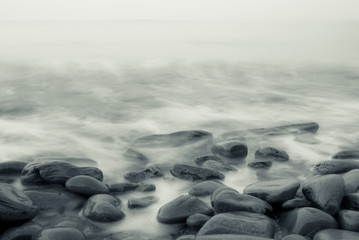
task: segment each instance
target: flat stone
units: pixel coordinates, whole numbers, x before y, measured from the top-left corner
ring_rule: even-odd
[[[190,216],[186,219],[186,222],[187,226],[192,227],[201,227],[212,217],[202,214],[198,213]]]
[[[140,183],[117,183],[115,184],[110,184],[109,187],[110,192],[121,193],[125,193],[130,191],[149,192],[154,191],[156,190],[156,186],[154,184]]]
[[[97,168],[93,167],[78,167],[72,164],[65,162],[60,161],[48,162],[35,162],[27,164],[22,171],[22,175],[21,180],[23,184],[44,183],[61,184],[65,184],[66,181],[71,178],[80,175],[85,175],[90,176],[100,181],[104,180],[103,179],[103,174],[101,170]]]
[[[214,211],[205,203],[198,198],[193,196],[183,195],[178,197],[172,201],[166,204],[159,209],[157,217],[157,220],[162,223],[178,223],[185,222],[188,217],[196,213],[199,213],[207,215],[213,215]]]
[[[149,160],[144,154],[137,150],[132,148],[127,148],[123,154],[124,157],[128,160],[132,162],[138,163],[145,164],[149,162]]]
[[[271,167],[272,165],[272,161],[268,160],[263,160],[259,161],[257,160],[252,162],[251,162],[247,164],[248,166],[249,167],[253,169],[267,169]]]
[[[289,157],[287,153],[283,150],[277,149],[273,147],[262,147],[256,151],[255,154],[255,159],[258,160],[263,160],[278,161],[282,162],[290,160],[289,159]]]
[[[69,228],[57,227],[55,228],[48,228],[38,232],[34,237],[33,240],[81,240],[85,240],[87,239],[85,235],[80,231],[76,229],[72,228]]]
[[[0,175],[2,176],[17,175],[21,175],[21,173],[23,169],[28,163],[29,162],[19,161],[6,161],[4,162],[0,162]]]
[[[83,175],[79,175],[69,179],[66,183],[65,185],[67,190],[86,196],[91,196],[96,194],[109,193],[109,189],[108,188],[105,184],[98,180],[94,178],[87,176]]]
[[[100,194],[92,196],[89,200],[88,200],[83,208],[83,212],[84,216],[94,221],[101,222],[112,222],[117,221],[122,219],[126,216],[125,215],[121,210],[121,201],[117,198],[113,196],[106,194]]]
[[[326,212],[334,216],[338,211],[344,195],[344,180],[340,175],[330,174],[323,176],[316,176],[306,181],[303,185],[302,191],[306,198],[310,201],[317,207]]]
[[[214,216],[208,221],[203,226],[198,233],[198,236],[204,235],[219,234],[239,234],[255,236],[264,237],[270,238],[274,236],[275,229],[275,225],[274,220],[264,215],[255,213],[245,212],[233,212],[231,213],[224,213],[218,214]]]
[[[189,195],[198,196],[205,196],[210,195],[217,189],[221,187],[222,187],[226,186],[222,183],[214,181],[206,181],[199,183],[189,189],[188,193]]]
[[[207,160],[203,165],[203,167],[214,170],[219,172],[224,171],[237,171],[237,169],[233,167],[228,164],[224,164],[216,161],[214,160]]]
[[[359,211],[347,210],[340,210],[338,214],[338,221],[340,228],[344,230],[355,231],[359,232]]]
[[[194,181],[199,180],[207,180],[224,179],[224,175],[216,171],[209,169],[183,164],[175,164],[171,170],[170,171],[173,176],[181,179]]]
[[[245,194],[251,195],[261,199],[271,204],[282,203],[294,197],[296,193],[300,186],[299,180],[295,179],[278,179],[280,180],[261,181],[251,184],[246,187],[243,192]]]
[[[245,194],[240,194],[236,191],[230,188],[222,187],[224,188],[218,188],[212,195],[211,199],[211,203],[216,213],[222,213],[229,212],[242,211],[265,214],[272,211],[272,206],[263,200],[253,196]]]
[[[332,174],[339,174],[348,172],[351,170],[355,169],[359,169],[359,162],[355,161],[343,160],[329,160],[327,161],[323,161],[319,163],[314,166],[314,172],[321,175]]]
[[[325,212],[321,210],[315,208],[307,207],[302,208],[298,208],[282,213],[279,218],[279,223],[283,236],[292,234],[296,234],[309,237],[313,237],[317,232],[323,229],[330,228],[337,228],[338,226],[336,220],[332,216]]]
[[[359,150],[348,150],[346,151],[341,151],[337,153],[332,156],[332,159],[359,159]]]
[[[290,209],[305,207],[312,207],[313,205],[313,203],[304,198],[294,198],[286,201],[282,204],[282,208],[287,210]]]
[[[359,233],[345,230],[333,229],[326,229],[319,232],[314,236],[313,240],[355,240],[359,239]]]
[[[247,145],[237,140],[229,140],[231,141],[226,141],[217,143],[213,145],[212,145],[210,149],[212,154],[230,163],[238,163],[242,162],[245,157],[246,157],[248,153],[248,149]]]
[[[35,217],[38,213],[39,209],[23,191],[17,189],[11,185],[3,183],[0,183],[0,223],[5,222],[13,222],[29,220]]]
[[[214,234],[216,235],[212,235],[198,236],[194,239],[199,240],[273,240],[273,238],[266,238],[254,236],[247,235],[231,234]]]
[[[145,197],[139,198],[135,198],[133,197],[128,199],[128,208],[132,209],[135,208],[144,208],[149,206],[158,201],[158,198],[154,196],[147,196]]]
[[[38,224],[30,222],[29,222],[17,227],[15,227],[8,230],[1,235],[0,240],[32,240],[33,236],[43,228]]]
[[[359,169],[355,169],[342,174],[342,176],[344,181],[345,189],[345,194],[353,193],[358,191],[359,189]]]
[[[145,180],[151,178],[156,178],[161,177],[164,175],[162,170],[159,166],[153,165],[155,166],[150,166],[141,171],[137,172],[130,172],[125,174],[124,178],[129,181],[131,182],[135,182],[135,183],[144,181]]]
[[[359,210],[359,193],[353,193],[345,195],[344,196],[342,202],[342,204],[345,208],[355,210]]]
[[[222,160],[214,155],[204,155],[206,156],[196,157],[194,160],[194,162],[198,165],[202,166],[206,161],[212,160],[217,162],[222,163]]]
[[[281,239],[282,240],[311,240],[311,238],[302,236],[300,235],[294,234],[290,234],[292,235],[288,235]]]

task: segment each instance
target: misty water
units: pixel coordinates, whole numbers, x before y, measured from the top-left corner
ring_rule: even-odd
[[[168,133],[184,130],[203,130],[211,132],[216,140],[223,133],[254,128],[270,127],[293,123],[318,122],[320,127],[317,134],[308,136],[281,135],[259,140],[257,145],[279,147],[287,152],[299,178],[304,179],[313,165],[322,160],[328,160],[337,151],[358,148],[359,142],[359,22],[353,22],[238,22],[223,23],[218,22],[94,21],[63,22],[27,21],[2,21],[0,25],[0,139],[1,143],[0,160],[30,160],[39,157],[84,157],[96,160],[104,173],[106,183],[125,182],[123,176],[128,170],[142,169],[146,167],[127,161],[121,153],[139,136]],[[110,225],[113,230],[135,230],[140,228],[147,232],[166,232],[167,227],[157,222],[156,215],[160,206],[180,195],[185,194],[193,183],[174,178],[168,171],[164,178],[146,180],[157,185],[156,193],[131,193],[131,196],[155,195],[160,198],[156,204],[141,210],[131,210],[126,207],[128,195],[120,195],[126,217],[123,221]],[[165,166],[180,162],[192,162],[195,155],[188,146],[177,148],[141,149],[153,163],[161,163]],[[237,165],[238,172],[227,173],[224,183],[239,190],[257,179],[254,171]],[[252,159],[255,149],[249,149],[248,159]]]

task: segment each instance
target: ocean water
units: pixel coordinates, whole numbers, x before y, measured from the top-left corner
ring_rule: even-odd
[[[157,134],[196,129],[209,131],[216,137],[226,132],[256,128],[315,121],[320,127],[317,134],[300,138],[290,135],[275,137],[261,141],[259,145],[276,146],[287,151],[299,177],[304,180],[307,172],[317,162],[329,159],[336,151],[359,148],[359,22],[353,22],[230,22],[226,22],[96,21],[61,22],[57,21],[1,21],[0,26],[0,147],[0,160],[34,159],[38,157],[86,157],[96,160],[103,171],[107,183],[124,182],[123,175],[130,170],[144,168],[126,160],[122,154],[136,137],[151,134]],[[192,183],[173,178],[168,172],[164,178],[147,181],[156,184],[159,202],[143,210],[130,210],[126,208],[128,195],[119,196],[122,200],[126,218],[121,222],[111,225],[112,230],[136,230],[140,226],[146,232],[166,232],[168,227],[157,223],[156,216],[159,207],[181,194],[185,194]],[[180,161],[192,161],[184,148],[144,149],[152,163],[171,164]],[[225,183],[240,191],[248,184],[257,180],[254,171],[238,167],[238,171],[226,175]],[[250,149],[248,159],[253,158],[254,149]],[[137,193],[131,196],[150,195]]]

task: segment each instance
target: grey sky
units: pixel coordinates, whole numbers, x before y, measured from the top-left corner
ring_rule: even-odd
[[[359,20],[359,0],[0,0],[0,19],[60,19],[64,20],[79,19],[83,20],[90,19],[108,19],[131,20],[228,20],[232,21],[241,20],[264,20],[268,19],[279,20],[311,20],[315,19],[336,20]]]

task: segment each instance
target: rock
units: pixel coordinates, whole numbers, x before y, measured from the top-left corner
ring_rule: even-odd
[[[203,165],[203,167],[214,170],[219,172],[222,171],[237,171],[237,169],[227,164],[223,164],[218,162],[214,160],[207,160]]]
[[[267,160],[284,162],[289,160],[289,156],[288,155],[285,151],[281,150],[271,147],[262,147],[255,152],[255,159],[258,160]]]
[[[224,187],[222,188],[218,188],[212,195],[211,199],[211,203],[216,213],[221,213],[239,211],[243,211],[263,214],[272,211],[272,206],[266,202],[256,197],[251,196],[246,194],[240,194],[233,189]]]
[[[214,181],[206,181],[199,183],[189,189],[188,193],[189,195],[198,196],[205,196],[210,195],[217,189],[221,187],[222,187],[226,186],[222,183]]]
[[[186,219],[186,222],[187,226],[192,227],[201,227],[212,217],[202,214],[198,213],[190,216]]]
[[[338,216],[338,221],[340,228],[344,230],[355,231],[359,232],[359,211],[347,210],[340,210]]]
[[[248,235],[230,234],[214,234],[216,235],[212,235],[198,236],[194,239],[199,240],[273,240],[273,238],[267,238],[252,236]]]
[[[353,170],[352,170],[343,174],[342,175],[344,181],[345,189],[345,194],[353,193],[358,191],[359,189],[359,169],[355,169]]]
[[[182,195],[170,202],[161,207],[158,212],[157,220],[162,223],[178,223],[185,222],[188,217],[196,213],[199,213],[207,215],[213,215],[213,209],[211,208],[197,197],[186,195]]]
[[[19,161],[6,161],[4,162],[0,162],[0,175],[2,176],[17,175],[21,175],[21,173],[23,169],[28,163],[29,162]]]
[[[124,218],[125,214],[121,211],[120,206],[121,208],[121,201],[117,198],[113,196],[106,194],[100,194],[92,196],[89,200],[88,200],[83,208],[83,214],[88,218],[94,221],[101,222],[111,222],[120,220]]]
[[[181,131],[168,134],[161,134],[144,136],[139,138],[135,139],[132,145],[135,147],[148,147],[152,148],[173,147],[179,147],[183,146],[197,143],[202,142],[210,142],[213,140],[213,136],[210,132],[194,130],[192,131]]]
[[[52,162],[57,161],[66,162],[75,165],[79,167],[90,167],[88,166],[94,167],[98,166],[98,164],[95,160],[87,158],[83,158],[65,157],[39,157],[41,158],[36,158],[34,162]]]
[[[209,169],[192,166],[184,164],[175,164],[171,170],[170,171],[173,176],[181,179],[194,181],[199,180],[207,180],[224,179],[224,175],[216,171]]]
[[[85,175],[90,176],[100,181],[104,180],[103,179],[103,174],[101,170],[97,168],[93,167],[78,167],[72,164],[66,162],[58,161],[52,162],[35,162],[27,164],[22,171],[22,175],[21,180],[23,184],[41,183],[64,184],[69,179],[76,176],[81,175]]]
[[[29,220],[35,217],[38,213],[38,208],[24,192],[17,189],[11,185],[2,183],[0,183],[0,223],[17,222],[22,221]]]
[[[109,193],[109,189],[108,188],[105,184],[94,178],[87,176],[83,175],[79,175],[69,179],[66,183],[65,185],[67,190],[86,196],[91,196],[96,194]]]
[[[125,174],[124,178],[131,182],[140,182],[150,178],[155,178],[163,176],[163,172],[161,168],[155,165],[146,168],[143,170],[139,172],[130,172],[126,174]]]
[[[230,213],[224,213],[218,214],[213,217],[208,221],[203,226],[198,233],[198,236],[204,235],[219,234],[239,234],[272,238],[274,235],[275,229],[275,225],[274,220],[264,215],[255,213],[245,212],[232,212]]]
[[[311,202],[304,198],[294,198],[286,201],[282,204],[282,208],[287,210],[290,209],[305,207],[311,207],[313,206],[312,202]]]
[[[346,151],[341,151],[337,153],[332,156],[332,159],[359,159],[359,150],[348,150]]]
[[[194,235],[182,235],[184,236],[180,236],[179,238],[176,238],[176,240],[195,240],[196,238],[196,236]]]
[[[355,161],[341,160],[330,160],[326,161],[323,161],[315,165],[314,169],[313,169],[315,173],[322,175],[331,174],[338,174],[345,173],[351,170],[355,169],[359,169],[359,162]]]
[[[330,215],[323,211],[315,208],[307,207],[302,208],[298,208],[282,213],[279,218],[279,224],[284,237],[285,236],[291,234],[296,234],[309,237],[313,237],[315,233],[323,229],[330,228],[338,228],[337,223],[335,219]]]
[[[0,240],[32,240],[33,236],[43,228],[38,224],[30,222],[24,224],[19,227],[15,227],[8,230],[1,235]]]
[[[243,193],[257,197],[271,204],[275,204],[282,203],[294,197],[296,193],[300,186],[299,180],[295,179],[279,179],[281,180],[260,181],[249,185],[244,189]]]
[[[213,155],[206,155],[204,156],[198,157],[194,159],[194,162],[198,165],[202,166],[206,161],[212,160],[217,162],[222,163],[222,160],[219,158]]]
[[[149,192],[154,191],[156,190],[156,186],[154,184],[138,183],[117,183],[115,184],[110,184],[109,187],[110,192],[121,193],[125,193],[130,191]]]
[[[127,148],[123,154],[123,155],[127,160],[138,163],[145,164],[150,161],[149,160],[149,159],[142,153],[137,150],[136,150],[132,148]]]
[[[355,240],[359,239],[359,233],[345,230],[331,229],[326,229],[319,232],[314,236],[313,240]]]
[[[87,239],[85,235],[80,231],[76,229],[72,228],[69,228],[57,227],[55,228],[48,228],[38,232],[34,237],[33,240],[81,240],[85,240]]]
[[[135,208],[143,208],[149,206],[158,201],[158,198],[154,196],[145,196],[147,197],[137,198],[133,198],[133,197],[128,199],[128,208],[132,209]]]
[[[303,193],[307,199],[320,209],[332,215],[334,215],[338,212],[342,199],[344,195],[344,180],[340,175],[330,174],[331,175],[320,176],[316,176],[310,179],[304,183],[302,190]]]
[[[100,240],[172,240],[172,237],[164,235],[162,236],[151,236],[153,235],[138,232],[128,231],[123,231],[121,232],[113,233],[109,235],[102,239]]]
[[[259,161],[255,160],[257,161],[255,161],[248,163],[248,167],[252,168],[253,169],[267,169],[271,167],[272,165],[272,161],[265,160]]]
[[[33,188],[25,190],[24,191],[31,200],[38,205],[41,211],[48,211],[52,210],[57,212],[61,212],[65,210],[73,210],[80,209],[86,200],[86,199],[76,194],[66,191],[66,189],[61,186],[51,186],[51,188],[43,187]]]
[[[342,201],[342,205],[348,209],[357,210],[359,210],[359,193],[353,193],[345,195],[344,196]]]
[[[248,150],[247,145],[237,140],[231,140],[233,141],[228,141],[217,143],[213,145],[212,145],[210,149],[212,154],[230,163],[240,163],[246,157],[248,153]]]
[[[292,235],[288,235],[281,239],[282,240],[311,240],[311,238],[305,237],[300,235],[294,234],[290,234]]]

